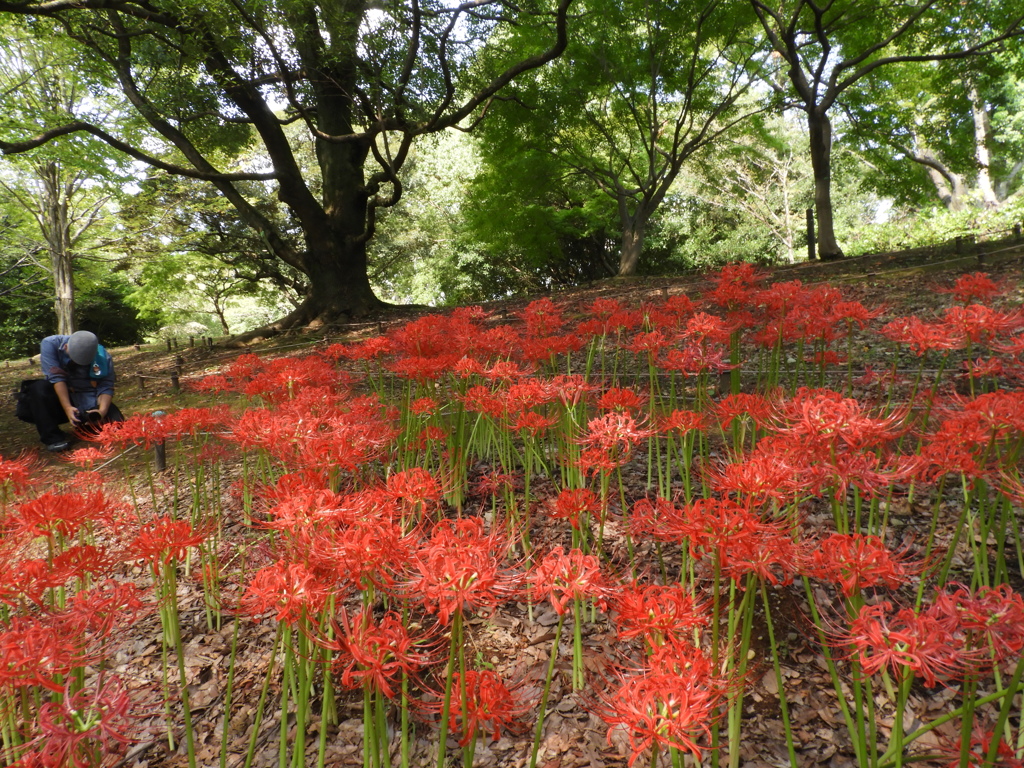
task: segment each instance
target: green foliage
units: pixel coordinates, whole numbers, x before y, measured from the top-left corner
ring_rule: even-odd
[[[949,211],[937,206],[923,209],[897,209],[887,222],[864,227],[859,230],[858,237],[850,251],[852,255],[886,252],[947,243],[959,237],[968,237],[980,234],[990,234],[996,237],[1009,236],[1014,226],[1024,222],[1024,197],[1018,195],[999,207],[992,209],[969,208],[958,212]]]

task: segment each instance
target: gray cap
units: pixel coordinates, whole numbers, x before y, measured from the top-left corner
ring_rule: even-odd
[[[69,338],[67,344],[67,352],[72,361],[80,365],[88,365],[92,363],[97,352],[98,344],[98,339],[96,335],[87,331],[79,331],[72,334]]]

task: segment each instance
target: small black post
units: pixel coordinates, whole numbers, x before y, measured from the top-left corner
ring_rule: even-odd
[[[214,344],[213,342],[213,338],[208,336],[206,340],[207,344],[207,348],[209,349],[213,349]]]
[[[164,441],[160,441],[154,445],[155,472],[160,473],[166,471],[166,446]],[[159,419],[166,415],[165,411],[159,410],[153,412],[153,417]]]
[[[807,245],[808,257],[808,261],[814,261],[816,258],[816,241],[815,232],[814,209],[809,207],[806,211]]]
[[[137,378],[140,391],[145,389],[145,379],[142,374],[138,374]]]
[[[172,341],[169,337],[166,341],[167,347],[167,352],[171,352],[172,350]]]
[[[194,348],[195,346],[195,337],[191,335],[189,337],[189,348]]]
[[[1013,226],[1013,232],[1015,239],[1020,240],[1022,237],[1022,227],[1021,223],[1018,223]]]
[[[180,392],[180,386],[179,373],[177,368],[170,373],[171,386],[172,392],[176,394]]]

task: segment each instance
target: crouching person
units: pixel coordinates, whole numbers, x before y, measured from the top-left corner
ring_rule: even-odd
[[[85,435],[111,421],[123,421],[124,417],[113,402],[115,377],[112,359],[93,332],[79,331],[69,335],[55,335],[44,338],[40,345],[40,360],[44,379],[22,382],[18,406],[18,417],[35,424],[41,441],[51,453],[67,450],[78,436],[64,433],[59,425],[69,423],[76,434]]]

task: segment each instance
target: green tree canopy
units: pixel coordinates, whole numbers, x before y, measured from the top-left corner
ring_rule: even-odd
[[[38,134],[4,129],[0,147],[4,153],[33,152],[51,142],[89,134],[143,162],[168,173],[208,181],[231,203],[244,223],[258,233],[270,254],[308,277],[308,292],[301,306],[277,327],[372,311],[381,305],[368,281],[366,247],[375,230],[376,211],[401,199],[400,172],[415,138],[479,118],[493,98],[519,76],[556,58],[564,48],[569,0],[518,5],[491,0],[467,4],[413,0],[376,5],[357,0],[204,1],[170,0],[153,4],[144,0],[32,0],[0,3],[7,24],[18,18],[39,35],[40,45],[57,36],[74,41],[80,52],[79,68],[100,87],[114,84],[148,126],[148,135],[120,132],[98,118],[55,122]],[[255,201],[274,195],[297,226],[297,235],[283,230]],[[299,155],[312,145],[318,174],[305,174]],[[259,152],[238,158],[254,142]],[[301,128],[297,141],[290,129]]]

